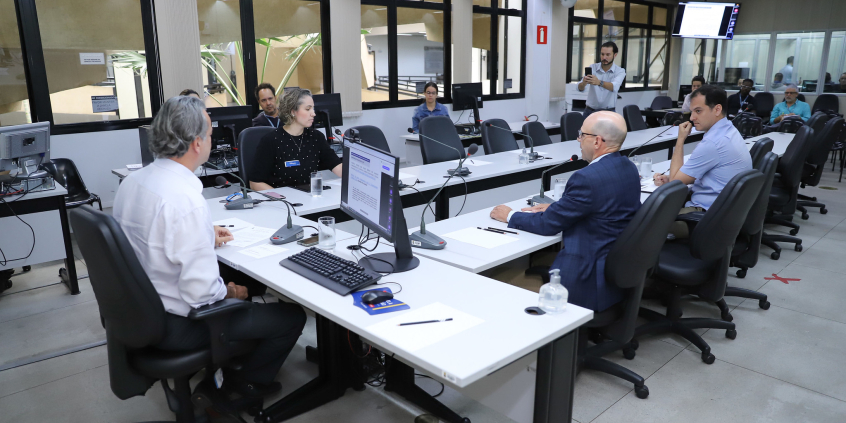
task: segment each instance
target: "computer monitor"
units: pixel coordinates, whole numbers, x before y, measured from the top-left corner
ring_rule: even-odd
[[[313,125],[321,127],[328,128],[329,124],[333,126],[342,126],[343,122],[341,101],[341,97],[339,93],[332,93],[330,94],[320,94],[312,96],[314,103],[314,109],[316,113],[315,119]]]
[[[241,131],[252,126],[252,106],[233,106],[229,107],[208,108],[207,111],[211,119],[213,129],[212,132],[212,149],[216,149],[227,146],[233,148],[237,148],[236,141]]]
[[[412,253],[402,206],[399,194],[399,158],[383,151],[362,143],[344,140],[343,166],[340,209],[345,212],[370,230],[394,244],[394,253],[383,253],[367,255],[359,261],[359,265],[381,273],[396,273],[415,269],[419,264],[419,260]]]
[[[40,165],[50,160],[50,122],[38,122],[35,123],[4,127],[0,127],[0,172],[9,171],[19,169],[18,176],[28,176],[35,172]]]
[[[482,94],[483,96],[482,83],[467,83],[453,84],[452,89],[453,111],[466,110],[483,107]]]

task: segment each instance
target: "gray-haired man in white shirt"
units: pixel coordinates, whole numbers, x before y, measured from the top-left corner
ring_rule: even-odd
[[[210,344],[209,332],[204,322],[192,321],[186,317],[190,310],[228,298],[247,299],[247,288],[231,283],[225,284],[220,275],[214,248],[234,238],[227,229],[213,227],[208,205],[202,194],[202,184],[193,172],[208,159],[211,147],[211,123],[202,101],[189,95],[168,99],[153,121],[150,150],[157,158],[153,163],[127,177],[120,186],[115,201],[114,214],[159,295],[167,312],[165,337],[157,346],[162,349],[181,350],[195,349]],[[298,305],[279,302],[266,304],[254,304],[251,308],[234,312],[230,320],[231,339],[254,339],[259,341],[257,348],[246,358],[240,372],[227,373],[226,380],[242,395],[261,396],[278,391],[282,385],[273,380],[299,337],[306,320],[305,313]]]

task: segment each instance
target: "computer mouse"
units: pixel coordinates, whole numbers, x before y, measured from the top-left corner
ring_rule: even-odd
[[[377,304],[393,299],[393,294],[387,291],[373,290],[374,291],[369,291],[362,295],[361,299],[363,304],[369,305],[373,305]]]

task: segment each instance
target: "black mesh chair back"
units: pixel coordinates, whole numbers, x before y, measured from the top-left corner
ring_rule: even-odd
[[[529,135],[532,139],[534,147],[552,144],[552,142],[546,129],[542,123],[536,121],[534,122],[528,122],[522,126],[522,132]],[[529,147],[529,141],[525,140],[526,147]]]
[[[673,103],[671,97],[667,96],[657,96],[654,97],[650,107],[653,110],[657,110],[668,109],[673,107]]]
[[[814,142],[815,143],[819,142],[816,138],[819,138],[825,125],[832,117],[827,114],[823,112],[817,112],[812,115],[805,124],[813,129],[815,138]]]
[[[578,131],[580,130],[584,120],[582,112],[570,112],[561,116],[560,122],[562,141],[572,141],[578,139]]]
[[[449,117],[443,116],[431,116],[422,120],[419,125],[419,133],[425,136],[433,139],[452,147],[452,148],[437,143],[420,136],[420,145],[422,157],[424,164],[428,164],[461,159],[464,150],[463,146],[453,123]]]
[[[55,158],[41,165],[54,178],[55,182],[64,187],[69,192],[65,197],[66,207],[70,209],[86,204],[98,203],[100,211],[102,209],[101,198],[97,195],[89,192],[77,168],[72,160],[65,158]]]
[[[761,168],[761,162],[766,154],[766,153],[771,152],[774,146],[774,141],[769,138],[762,138],[755,142],[750,150],[750,154],[753,164],[753,168],[760,170]]]
[[[777,172],[780,176],[779,183],[787,188],[796,187],[799,185],[804,164],[812,147],[813,129],[807,126],[803,126],[797,132],[779,161]]]
[[[265,136],[277,130],[272,127],[251,127],[241,131],[238,142],[239,148],[238,155],[239,172],[242,179],[249,185],[250,177],[249,171],[253,168],[256,158],[259,142]]]
[[[362,143],[389,153],[391,152],[389,145],[383,132],[377,127],[369,125],[362,125],[349,128],[344,133],[344,137],[349,137],[352,129],[358,130]]]
[[[684,118],[683,113],[674,111],[666,113],[663,118],[661,122],[663,126],[672,125],[677,121],[682,122]]]
[[[833,94],[822,94],[818,96],[812,108],[811,112],[814,113],[818,111],[822,111],[828,113],[839,113],[839,100],[837,96]]]
[[[493,154],[502,152],[515,150],[519,148],[516,140],[513,134],[510,130],[507,122],[501,119],[490,119],[483,122],[481,128],[481,135],[485,154]],[[496,127],[488,127],[488,124],[490,124]]]
[[[820,169],[821,170],[827,159],[833,145],[837,141],[843,136],[844,126],[844,119],[839,117],[832,119],[827,115],[821,115],[826,117],[826,122],[819,131],[814,130],[815,135],[813,144],[806,160],[807,163]]]
[[[788,133],[796,133],[801,127],[805,126],[805,122],[798,116],[787,116],[780,121],[776,130],[777,132]]]
[[[623,115],[626,122],[628,132],[640,130],[647,129],[648,127],[646,123],[643,119],[641,112],[637,105],[626,105],[623,110]]]
[[[687,187],[679,181],[674,181],[658,188],[644,203],[611,248],[606,259],[605,276],[607,281],[627,290],[623,306],[624,310],[616,322],[602,332],[608,337],[618,342],[624,343],[629,341],[634,333],[644,283],[650,269],[656,264],[667,233],[684,202],[688,191]]]
[[[770,151],[762,155],[758,169],[764,175],[764,181],[756,199],[751,208],[737,238],[732,254],[732,266],[742,268],[738,276],[745,276],[747,269],[753,267],[757,264],[760,252],[761,242],[769,198],[778,162],[778,155]]]
[[[756,114],[763,119],[769,123],[770,116],[775,105],[774,98],[772,94],[768,92],[757,92],[754,97],[756,102]]]
[[[804,94],[800,93],[799,93],[797,97],[797,100],[799,100],[803,102],[807,102],[805,97]]]
[[[757,136],[761,134],[763,130],[763,120],[759,117],[749,112],[740,112],[731,122],[744,138],[749,138]]]

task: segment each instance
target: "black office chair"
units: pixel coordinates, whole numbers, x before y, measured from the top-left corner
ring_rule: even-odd
[[[813,106],[811,112],[814,113],[818,111],[828,112],[839,113],[839,99],[836,95],[832,94],[820,94],[815,101]]]
[[[776,242],[795,243],[794,251],[802,251],[802,240],[794,236],[798,233],[799,225],[792,222],[796,207],[802,171],[812,145],[813,129],[807,125],[799,129],[779,161],[768,204],[768,212],[764,223],[775,224],[790,227],[790,236],[779,234],[769,234],[765,231],[762,238],[762,244],[772,248],[771,259],[779,260],[781,249]]]
[[[815,142],[804,165],[800,182],[800,187],[813,186],[817,186],[820,180],[822,172],[829,154],[834,143],[843,137],[844,127],[844,119],[838,117],[827,121],[817,137],[815,135]],[[801,218],[806,221],[809,217],[807,211],[807,207],[820,207],[820,214],[826,214],[828,211],[823,203],[817,202],[816,197],[810,197],[798,194],[797,209],[802,213]]]
[[[611,352],[623,349],[625,358],[634,359],[636,346],[631,344],[635,329],[644,283],[650,269],[654,267],[671,225],[683,204],[688,190],[686,186],[679,181],[674,181],[658,188],[649,197],[614,243],[606,258],[605,275],[607,283],[612,283],[625,291],[625,297],[621,302],[603,311],[594,313],[594,318],[579,329],[583,332],[579,336],[579,363],[585,368],[597,370],[626,380],[635,384],[635,392],[638,398],[646,398],[650,393],[645,385],[643,377],[622,366],[601,358]],[[587,348],[587,332],[590,328],[598,331],[606,341],[597,343],[594,347]]]
[[[774,146],[774,142],[772,139],[764,137],[755,142],[749,152],[752,160],[753,168],[761,170],[761,163],[766,153],[771,152]]]
[[[778,162],[778,155],[770,151],[766,151],[754,168],[758,170],[764,175],[764,182],[756,200],[751,209],[733,247],[730,266],[739,268],[736,272],[737,278],[745,278],[748,270],[756,265],[759,257],[764,222],[766,215],[769,196]],[[761,308],[768,309],[769,305],[766,300],[766,295],[757,293],[748,295],[739,295],[748,292],[739,288],[727,287],[725,295],[757,299]],[[730,320],[723,316],[724,320]]]
[[[661,110],[666,109],[673,108],[673,103],[672,99],[668,96],[655,96],[650,106],[650,110]]]
[[[189,379],[202,369],[224,366],[233,358],[253,350],[254,342],[228,342],[228,321],[231,312],[251,307],[251,303],[235,299],[228,299],[190,311],[188,319],[206,321],[210,329],[211,346],[189,351],[168,351],[156,349],[155,345],[164,337],[166,312],[160,298],[143,269],[125,235],[112,217],[87,206],[71,211],[70,218],[82,253],[85,259],[107,338],[108,359],[111,389],[118,398],[125,399],[145,394],[156,380],[160,380],[170,409],[176,414],[177,422],[195,422]],[[168,386],[167,379],[174,379],[175,391]]]
[[[552,144],[552,142],[546,129],[542,123],[535,121],[525,123],[522,127],[522,132],[529,135],[532,139],[534,147]],[[524,141],[526,147],[530,146],[528,140]]]
[[[256,154],[260,140],[265,136],[275,131],[274,127],[255,127],[247,128],[241,131],[238,142],[239,148],[238,152],[239,156],[239,172],[242,179],[249,185],[249,171],[253,168],[256,158]]]
[[[672,125],[677,121],[682,122],[684,121],[684,115],[682,112],[672,111],[666,113],[662,119],[661,123],[663,126]]]
[[[644,120],[640,110],[637,105],[626,105],[623,110],[623,116],[626,122],[628,132],[634,131],[641,130],[649,128],[648,127]]]
[[[792,133],[796,133],[801,127],[805,126],[805,121],[803,121],[801,117],[797,116],[786,116],[779,122],[773,132],[772,130],[769,132]]]
[[[708,211],[679,215],[676,220],[696,222],[689,239],[665,243],[661,251],[657,267],[653,276],[658,282],[668,285],[666,316],[642,307],[639,315],[650,321],[637,328],[635,337],[661,332],[673,332],[683,337],[700,349],[702,361],[711,365],[715,358],[706,342],[693,329],[704,328],[725,329],[727,338],[734,339],[737,335],[734,323],[722,320],[703,318],[681,318],[681,295],[686,294],[696,295],[703,300],[716,303],[721,310],[728,309],[723,297],[725,291],[732,247],[764,182],[764,177],[758,170],[750,170],[739,173],[729,181]]]
[[[797,100],[799,100],[803,102],[807,102],[805,97],[804,94],[800,93],[797,96]]]
[[[383,132],[377,127],[369,125],[362,125],[349,128],[344,132],[344,137],[349,137],[352,129],[358,130],[362,143],[389,153],[391,152],[389,145]]]
[[[449,147],[436,143],[424,137],[420,137],[420,145],[421,153],[424,164],[436,163],[454,160],[459,160],[462,156],[464,148],[456,130],[452,120],[446,116],[431,116],[421,120],[418,127],[419,133],[449,146]]]
[[[511,151],[519,149],[517,142],[513,134],[510,130],[504,130],[499,128],[509,128],[508,123],[501,119],[490,119],[483,122],[481,128],[481,135],[485,154],[493,154],[507,151]],[[498,128],[488,127],[488,123]]]
[[[763,121],[761,118],[750,112],[741,112],[736,115],[732,121],[733,124],[743,137],[745,139],[761,135],[763,128]]]
[[[756,102],[756,115],[762,118],[765,122],[769,122],[772,111],[774,109],[775,103],[772,93],[766,92],[757,92],[754,97]]]
[[[561,136],[561,141],[572,141],[578,139],[578,131],[580,130],[584,120],[582,112],[570,112],[561,116],[560,120]]]
[[[51,174],[55,181],[66,189],[69,193],[64,197],[67,210],[75,208],[85,204],[90,205],[97,203],[100,210],[102,211],[102,205],[100,197],[96,194],[89,192],[84,182],[81,177],[77,168],[72,160],[65,158],[55,158],[41,165],[47,172]]]

